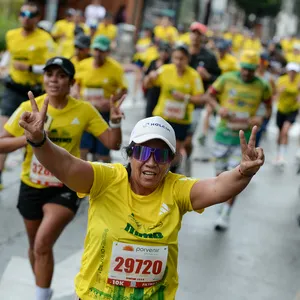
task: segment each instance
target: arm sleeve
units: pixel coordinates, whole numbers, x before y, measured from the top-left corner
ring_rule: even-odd
[[[173,195],[175,200],[176,198],[177,205],[178,205],[182,215],[189,211],[193,211],[193,208],[191,202],[190,196],[191,190],[194,184],[200,180],[198,179],[187,177],[182,177],[175,181],[173,188]],[[204,211],[205,210],[200,210],[202,211],[197,211],[200,213]]]
[[[99,112],[88,102],[84,102],[84,105],[86,105],[86,114],[89,118],[89,121],[85,130],[90,133],[96,137],[100,136],[102,133],[106,131],[109,127],[105,120],[104,120]]]
[[[218,79],[213,83],[211,87],[213,92],[215,92],[217,94],[221,93],[223,91],[225,83],[225,77],[224,75],[219,77],[218,78]]]
[[[16,137],[24,135],[24,129],[20,126],[19,125],[19,121],[21,116],[26,110],[25,105],[23,104],[21,104],[9,119],[6,123],[5,122],[4,128],[7,132]]]

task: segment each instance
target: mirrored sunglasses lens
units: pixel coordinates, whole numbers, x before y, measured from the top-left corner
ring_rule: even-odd
[[[154,156],[157,163],[167,163],[171,161],[171,154],[169,150],[167,149],[155,149]]]
[[[143,161],[144,161],[148,160],[151,154],[151,148],[143,146],[134,146],[133,149],[133,157],[138,160]]]

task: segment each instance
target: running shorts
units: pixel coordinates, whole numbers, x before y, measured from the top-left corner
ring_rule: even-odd
[[[278,111],[277,112],[276,119],[276,123],[279,129],[281,130],[285,122],[288,122],[292,124],[295,122],[298,114],[298,111],[299,110],[295,111],[285,114]]]
[[[30,220],[39,220],[43,218],[43,206],[48,203],[53,203],[61,205],[68,208],[76,214],[77,211],[80,205],[81,200],[77,196],[76,192],[70,190],[67,186],[59,187],[49,187],[40,189],[29,186],[21,181],[21,183],[18,201],[17,207],[20,213],[25,219]]]

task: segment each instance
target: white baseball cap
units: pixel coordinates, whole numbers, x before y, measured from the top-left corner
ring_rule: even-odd
[[[174,130],[170,124],[162,118],[158,116],[154,116],[140,120],[135,126],[132,130],[129,143],[133,142],[138,144],[146,142],[153,139],[159,139],[165,142],[170,148],[173,153],[177,152],[176,151],[176,138]]]
[[[300,70],[299,64],[298,64],[294,62],[291,62],[287,64],[286,69],[288,71],[294,71],[298,73]]]

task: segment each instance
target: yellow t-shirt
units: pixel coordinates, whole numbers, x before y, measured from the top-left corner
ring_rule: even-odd
[[[107,130],[108,126],[99,113],[92,105],[87,102],[75,99],[69,96],[68,97],[68,104],[62,109],[57,109],[49,104],[48,109],[48,115],[53,119],[48,131],[49,131],[48,136],[52,142],[63,148],[76,157],[80,157],[80,143],[83,132],[86,131],[97,137]],[[7,132],[14,136],[22,136],[24,133],[24,129],[19,126],[18,122],[23,112],[27,111],[31,111],[30,101],[26,101],[20,105],[18,109],[14,113],[7,122],[4,127]],[[26,148],[26,155],[22,167],[21,180],[28,185],[35,188],[45,188],[45,185],[34,183],[31,179],[33,153],[32,148],[29,144]],[[46,94],[45,94],[35,99],[39,108],[43,105]]]
[[[133,57],[133,61],[139,61],[137,60],[144,61],[145,54],[148,48],[152,45],[152,41],[151,38],[141,38],[137,41],[136,46],[136,48],[137,52],[135,53]]]
[[[177,264],[178,254],[178,233],[180,229],[182,216],[187,212],[192,210],[190,195],[191,188],[198,180],[169,172],[158,188],[148,196],[137,195],[131,189],[128,179],[128,175],[124,166],[120,164],[91,163],[94,171],[94,182],[90,191],[90,204],[88,216],[88,225],[80,271],[75,280],[76,292],[79,297],[84,300],[105,299],[174,299],[178,284]],[[151,287],[141,288],[126,287],[109,284],[108,280],[111,266],[115,267],[111,263],[113,256],[114,242],[127,244],[123,247],[131,251],[138,245],[142,247],[150,246],[154,247],[163,246],[168,249],[165,272],[162,272],[163,279]],[[135,271],[139,274],[137,260],[134,264]],[[124,264],[120,268],[126,268]]]
[[[178,33],[177,29],[173,26],[169,26],[165,27],[158,25],[156,27],[155,25],[154,32],[155,38],[159,39],[159,40],[171,43],[173,43],[176,41],[178,34]]]
[[[64,35],[63,37],[59,39],[57,43],[58,43],[57,55],[63,56],[67,58],[73,57],[75,49],[74,44],[75,36],[74,31],[75,33],[75,26],[76,26],[74,22],[70,22],[66,20],[60,20],[55,23],[53,28],[52,30],[52,34],[53,36],[60,35]],[[90,35],[90,29],[86,24],[82,23],[80,25],[86,35]]]
[[[187,33],[180,34],[177,39],[176,42],[183,43],[187,45],[190,45],[191,43],[190,34],[189,32],[185,32]]]
[[[18,29],[9,30],[6,34],[6,45],[11,57],[9,73],[13,80],[17,83],[25,85],[27,84],[31,85],[40,84],[42,83],[42,76],[33,73],[28,71],[22,71],[16,70],[13,66],[13,62],[17,61],[25,63],[29,65],[41,65],[45,64],[48,59],[52,56],[54,47],[54,42],[52,38],[48,33],[43,30],[36,28],[30,35],[26,36],[22,36],[22,28],[16,28]]]
[[[78,64],[77,73],[75,76],[76,82],[80,85],[82,97],[85,99],[90,95],[97,93],[107,99],[109,99],[111,95],[113,95],[117,93],[123,89],[127,89],[127,85],[122,66],[115,60],[111,57],[107,57],[105,63],[99,68],[95,69],[93,65],[94,58],[92,57],[83,60]]]
[[[173,91],[177,91],[184,94],[188,94],[193,96],[203,94],[204,90],[203,83],[199,74],[195,70],[188,66],[185,71],[182,77],[178,76],[175,64],[170,64],[168,65],[164,65],[158,69],[158,77],[155,82],[155,86],[159,86],[161,90],[157,105],[154,110],[153,115],[156,116],[160,116],[169,121],[179,124],[190,124],[192,121],[192,113],[194,109],[194,105],[189,102],[186,106],[183,101],[179,101],[174,98],[172,94]],[[182,116],[180,119],[180,114]],[[171,116],[176,116],[175,118]]]
[[[159,53],[157,47],[153,45],[154,46],[150,46],[145,52],[140,54],[140,59],[143,63],[144,61],[144,67],[147,69],[150,65],[152,61],[159,58]]]
[[[242,47],[244,40],[245,39],[243,35],[239,33],[233,34],[231,32],[227,32],[222,36],[227,40],[232,41],[232,49],[234,53],[238,54],[240,51]]]
[[[287,114],[296,111],[299,109],[299,104],[297,101],[297,97],[299,94],[300,78],[299,74],[296,78],[294,82],[291,82],[289,77],[288,75],[284,75],[280,77],[279,77],[276,83],[276,87],[278,91],[279,90],[284,87],[285,87],[285,91],[281,93],[278,98],[278,102],[277,106],[280,113]]]
[[[285,54],[287,54],[293,51],[293,49],[296,42],[297,44],[297,40],[293,38],[294,39],[285,39],[281,40],[281,42],[280,43]]]
[[[243,46],[243,50],[252,50],[257,52],[258,54],[262,50],[262,46],[260,40],[258,39],[250,39],[250,38],[245,40]]]
[[[289,53],[288,52],[285,56],[286,60],[289,62],[294,62],[300,64],[300,54],[297,55],[292,52]]]
[[[98,26],[98,27],[94,36],[103,35],[110,39],[111,41],[115,40],[117,36],[118,30],[117,26],[113,24],[105,25],[104,23],[100,23]]]
[[[238,60],[232,55],[228,53],[227,52],[224,56],[224,57],[218,59],[218,64],[222,72],[222,74],[233,71],[236,71],[240,69],[239,67]]]

